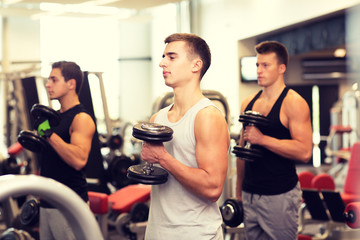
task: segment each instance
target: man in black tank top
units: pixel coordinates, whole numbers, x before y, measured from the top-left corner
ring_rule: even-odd
[[[46,177],[51,178],[67,186],[77,193],[85,202],[88,202],[87,185],[85,174],[83,169],[87,163],[92,141],[95,131],[95,123],[90,115],[80,103],[78,95],[83,81],[83,74],[77,63],[62,61],[53,63],[51,72],[46,87],[51,100],[55,99],[59,101],[61,121],[59,125],[51,129],[51,134],[46,134],[46,139],[49,144],[47,148],[42,154],[40,165],[40,175]],[[40,201],[40,239],[75,239],[72,229],[68,224],[62,213],[44,201]]]
[[[295,161],[308,162],[312,155],[312,130],[309,107],[304,99],[296,92],[286,87],[284,77],[288,61],[288,53],[286,48],[283,44],[273,41],[266,41],[256,45],[258,85],[262,87],[261,91],[245,99],[241,106],[241,113],[250,110],[258,112],[266,117],[271,124],[267,127],[260,130],[254,126],[247,125],[241,132],[240,145],[244,145],[248,142],[262,150],[263,157],[254,161],[237,160],[237,183],[236,188],[237,198],[243,201],[245,231],[248,240],[257,239],[297,239],[298,219],[298,212],[301,202],[301,192],[296,171]]]

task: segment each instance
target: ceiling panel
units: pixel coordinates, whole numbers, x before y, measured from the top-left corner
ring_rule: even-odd
[[[0,0],[0,14],[3,16],[26,16],[30,17],[40,13],[45,16],[48,12],[40,10],[40,3],[68,4],[71,5],[79,4],[83,4],[87,6],[112,7],[123,9],[127,9],[140,10],[148,8],[162,5],[170,3],[180,2],[182,0],[91,0],[93,1],[85,0],[50,0],[46,1],[40,0]],[[70,14],[75,16],[82,17],[88,17],[89,14],[69,12],[65,12],[59,15],[66,16]],[[93,16],[98,16],[102,14],[93,14]]]
[[[173,3],[182,1],[180,0],[119,0],[121,1],[116,1],[106,4],[102,4],[105,6],[111,6],[119,8],[123,8],[140,9],[148,8],[166,4],[169,3]]]
[[[88,0],[51,0],[47,1],[41,0],[2,0],[1,2],[6,5],[19,4],[17,3],[32,4],[38,4],[44,2],[54,3],[65,4],[77,4],[81,3],[88,2]]]

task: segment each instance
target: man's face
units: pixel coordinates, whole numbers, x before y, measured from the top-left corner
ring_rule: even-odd
[[[53,68],[51,72],[47,82],[46,85],[47,90],[51,100],[55,99],[59,99],[65,95],[68,91],[68,82],[65,82],[64,76],[63,78],[60,68]]]
[[[167,44],[164,51],[163,55],[163,59],[161,61],[159,65],[163,70],[163,76],[165,80],[165,85],[172,87],[181,86],[181,84],[189,80],[192,76],[193,60],[189,57],[187,44],[183,41],[175,41]]]
[[[266,86],[270,85],[278,79],[279,77],[283,75],[284,71],[283,64],[279,64],[275,53],[268,53],[266,54],[258,54],[257,57],[257,64],[256,62],[257,67],[258,85],[261,86]]]

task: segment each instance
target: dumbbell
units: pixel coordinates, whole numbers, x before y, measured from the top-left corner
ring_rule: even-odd
[[[18,137],[18,141],[24,148],[29,150],[33,152],[41,152],[45,148],[47,143],[44,138],[40,137],[35,128],[35,131],[24,130],[20,131]],[[34,129],[38,123],[42,121],[47,119],[49,121],[50,127],[54,127],[58,125],[60,121],[60,117],[59,113],[52,109],[46,106],[38,104],[34,104],[31,109],[30,112],[34,120]]]
[[[269,125],[269,121],[266,117],[259,113],[255,111],[245,111],[244,114],[240,115],[239,119],[240,120],[238,121],[243,123],[243,128],[244,130],[246,126],[251,125],[255,126],[259,129],[266,127]],[[246,142],[245,146],[243,147],[239,146],[235,146],[232,152],[239,158],[245,160],[250,161],[254,161],[260,158],[262,158],[263,154],[261,150],[257,149],[257,147],[256,146],[252,146],[250,142]]]
[[[236,227],[242,223],[244,218],[244,215],[242,201],[232,198],[228,198],[223,204],[220,208],[224,224],[227,226],[232,227]]]
[[[27,232],[26,231],[13,228],[9,228],[1,234],[0,239],[1,240],[34,240],[34,238]]]
[[[127,171],[127,177],[131,180],[133,180],[139,183],[153,185],[161,184],[166,182],[168,177],[168,172],[162,168],[154,166],[150,163],[144,163],[146,164],[141,164],[130,166]],[[166,142],[171,140],[173,136],[173,131],[170,127],[164,126],[160,124],[154,123],[139,123],[134,125],[132,135],[133,137],[147,142],[156,143]]]
[[[108,181],[117,189],[119,189],[131,184],[133,184],[133,181],[128,178],[127,175],[127,171],[129,167],[140,163],[140,159],[136,157],[136,155],[127,156],[124,154],[119,155],[121,156],[115,156],[110,160],[108,165],[107,172]]]
[[[32,226],[38,223],[39,221],[39,201],[35,199],[32,199],[27,201],[23,204],[22,209],[20,215],[20,221],[23,226]]]

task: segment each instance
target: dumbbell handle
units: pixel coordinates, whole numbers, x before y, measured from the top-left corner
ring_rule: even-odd
[[[153,166],[153,164],[151,163],[146,162],[143,169],[146,175],[150,175],[152,171],[153,172],[154,171]]]
[[[249,149],[251,148],[251,143],[250,142],[246,142],[245,146],[244,147],[244,148]]]
[[[146,175],[150,175],[154,170],[153,165],[153,163],[151,163],[145,162],[143,169],[143,170]]]
[[[246,142],[246,143],[244,147],[244,148],[249,149],[251,148],[251,143],[247,141]],[[253,126],[256,124],[250,123],[246,125]]]

